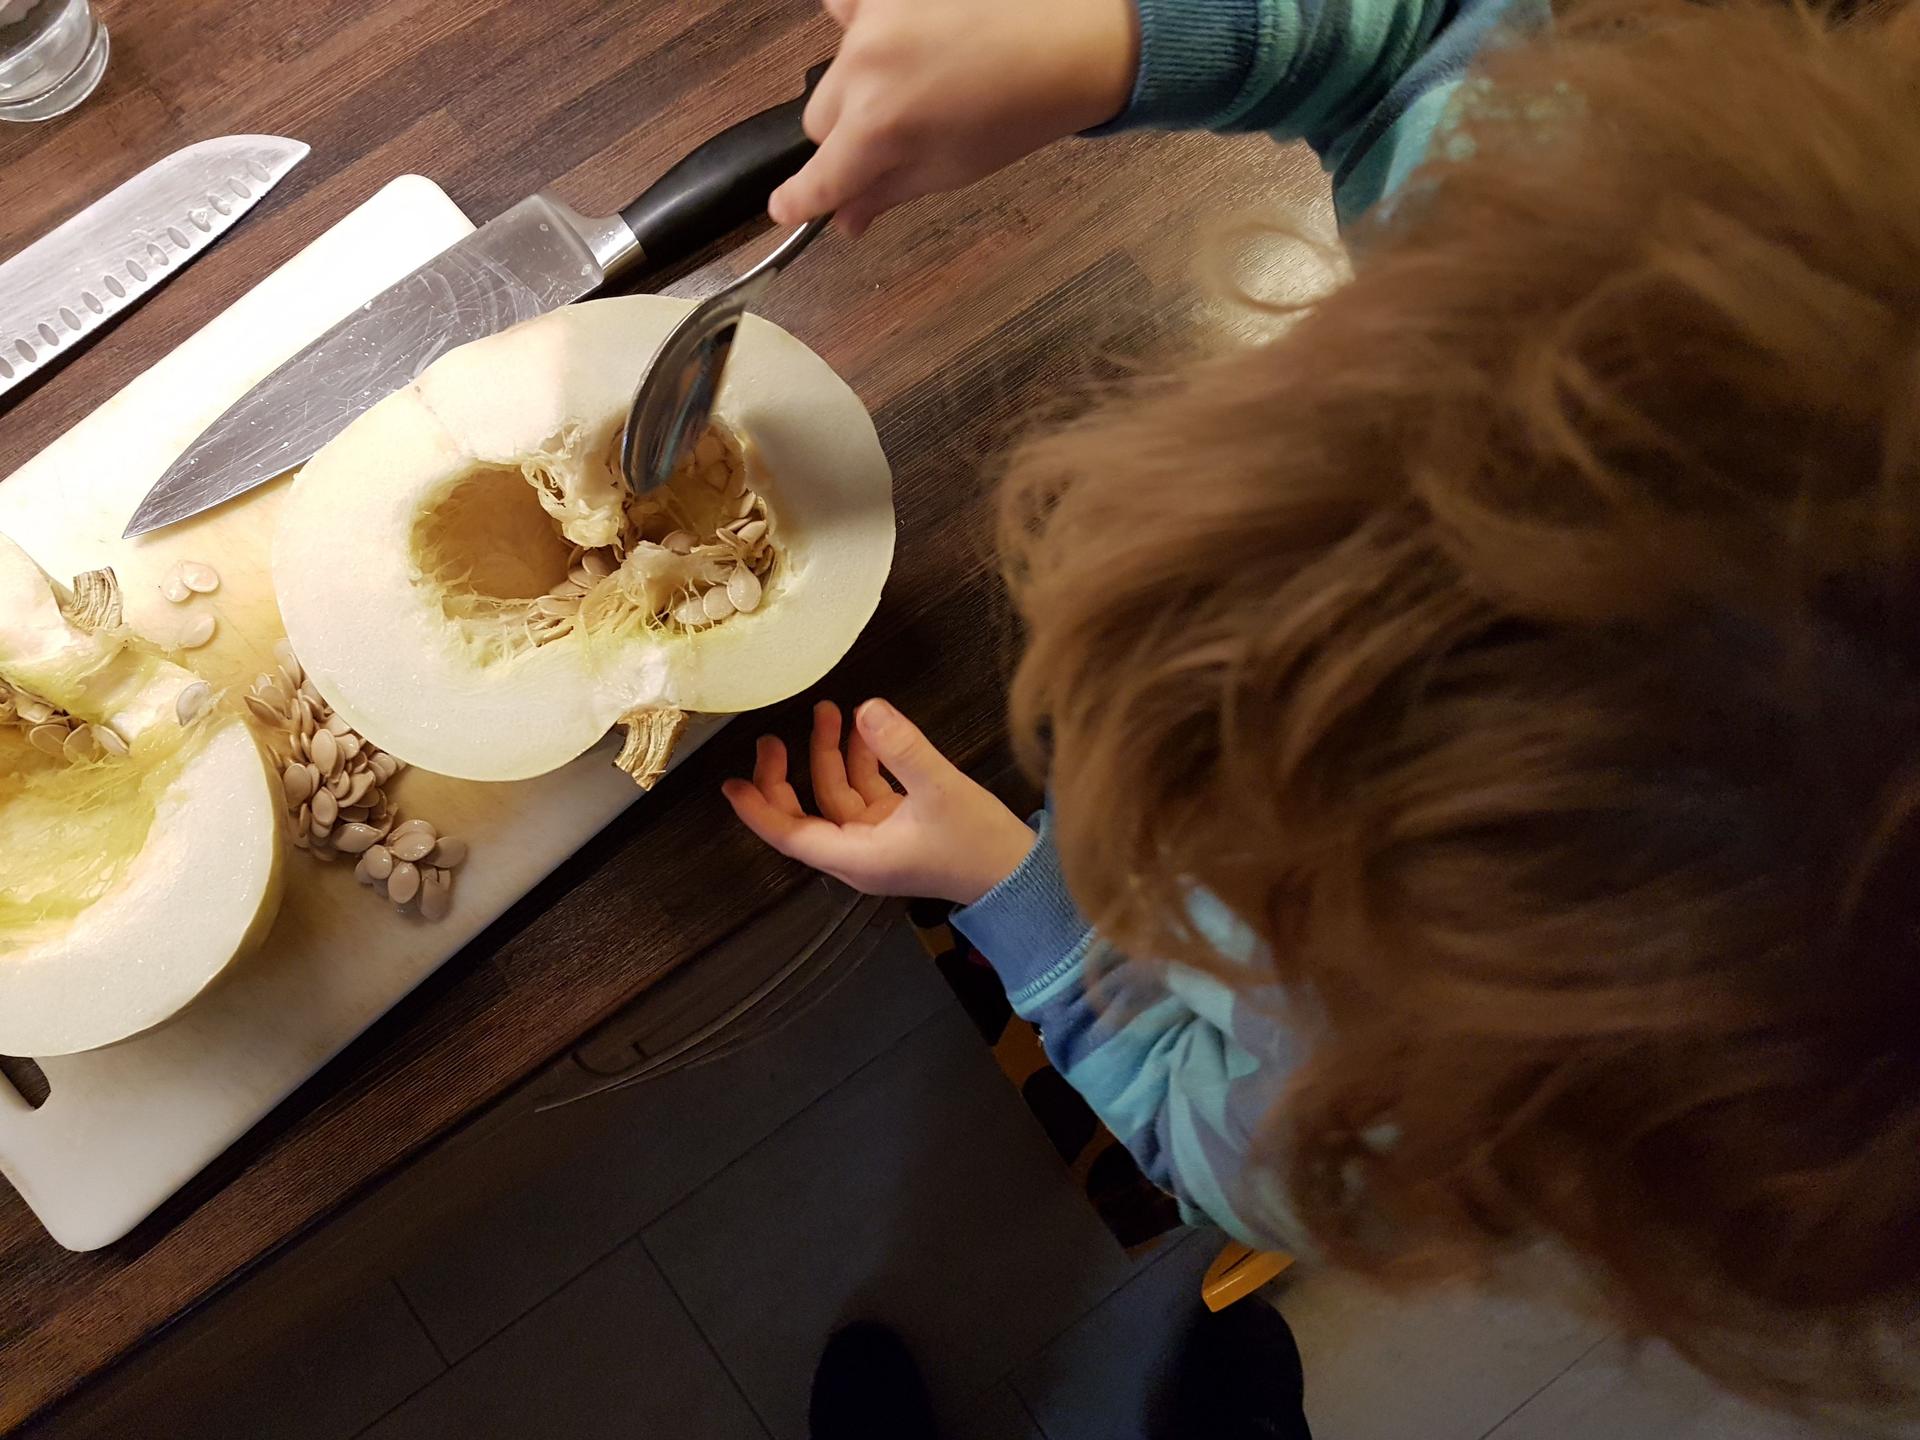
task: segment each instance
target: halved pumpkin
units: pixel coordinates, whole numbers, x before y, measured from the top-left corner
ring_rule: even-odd
[[[13,542],[0,536],[0,1053],[46,1057],[96,1048],[147,1030],[176,1014],[267,932],[280,902],[282,848],[278,788],[244,720],[212,705],[203,682],[133,637],[119,622],[117,593],[107,572],[93,572],[80,595],[65,593]]]
[[[812,685],[845,653],[875,609],[891,562],[895,535],[890,473],[865,407],[825,362],[776,326],[748,316],[737,338],[713,428],[664,489],[641,501],[628,493],[618,469],[617,442],[638,376],[689,303],[652,295],[577,304],[447,353],[410,386],[375,405],[310,461],[292,484],[275,542],[274,583],[288,638],[314,685],[357,732],[403,761],[445,775],[498,782],[539,775],[574,759],[620,721],[630,729],[622,764],[645,786],[662,771],[687,712],[732,713],[770,704]]]

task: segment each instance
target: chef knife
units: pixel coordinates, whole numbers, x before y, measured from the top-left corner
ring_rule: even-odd
[[[135,537],[199,513],[300,465],[376,401],[406,385],[444,351],[572,302],[616,279],[644,281],[763,215],[770,192],[802,166],[814,150],[800,123],[807,98],[826,66],[809,70],[803,95],[743,120],[695,148],[616,215],[589,218],[544,191],[521,201],[375,297],[278,368],[227,410],[169,467],[136,509],[123,535]]]
[[[153,291],[226,232],[309,152],[307,144],[271,135],[233,135],[195,143],[158,161],[0,265],[0,395],[5,393]]]

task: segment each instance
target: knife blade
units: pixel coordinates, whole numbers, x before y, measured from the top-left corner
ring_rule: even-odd
[[[82,210],[0,265],[0,394],[4,394],[151,293],[224,234],[310,152],[305,143],[270,135],[234,135],[198,142],[165,157]]]
[[[801,96],[753,115],[701,143],[617,214],[590,218],[543,191],[521,201],[360,307],[257,384],[201,434],[158,480],[134,512],[123,534],[130,539],[200,513],[295,468],[381,398],[407,385],[444,351],[580,299],[618,278],[645,280],[763,216],[769,194],[813,154],[800,117],[825,64],[812,68]]]

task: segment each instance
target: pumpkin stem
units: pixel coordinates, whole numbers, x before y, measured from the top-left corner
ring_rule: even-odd
[[[627,729],[627,738],[615,762],[616,766],[629,775],[642,790],[650,790],[665,773],[676,746],[689,721],[688,713],[672,706],[639,707],[620,717],[618,722]]]
[[[122,604],[120,588],[112,568],[89,570],[74,577],[72,600],[61,602],[60,607],[71,623],[88,632],[116,629],[122,624]]]

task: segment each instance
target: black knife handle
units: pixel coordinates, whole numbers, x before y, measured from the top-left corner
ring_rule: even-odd
[[[802,116],[809,97],[830,62],[821,62],[807,72],[805,89],[799,97],[753,115],[710,138],[665,172],[620,213],[642,247],[640,263],[649,272],[674,265],[764,215],[770,194],[809,160],[816,148],[802,128]]]

